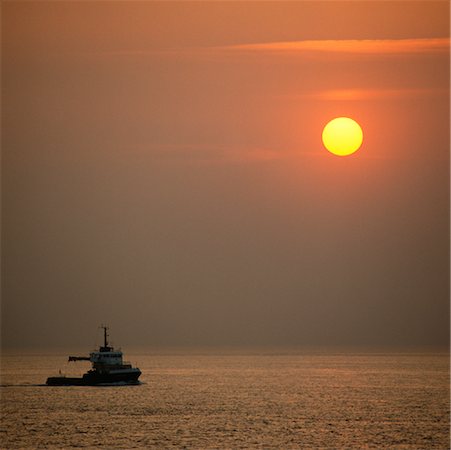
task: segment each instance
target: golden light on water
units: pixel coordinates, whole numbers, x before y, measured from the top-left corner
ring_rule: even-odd
[[[329,152],[339,156],[346,156],[354,153],[361,147],[363,140],[363,131],[359,124],[351,118],[343,117],[333,118],[324,128],[322,135],[322,140],[325,147]]]

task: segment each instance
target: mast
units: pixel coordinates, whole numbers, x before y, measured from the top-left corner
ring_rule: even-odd
[[[103,325],[99,328],[103,328],[104,332],[104,348],[107,348],[108,346],[108,333],[107,335],[108,326],[104,325]]]

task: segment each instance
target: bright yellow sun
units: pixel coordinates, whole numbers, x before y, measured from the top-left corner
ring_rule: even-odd
[[[363,140],[363,133],[359,124],[352,119],[345,117],[339,117],[330,121],[324,128],[322,135],[322,141],[327,150],[336,155],[341,156],[346,156],[352,154],[360,148]]]

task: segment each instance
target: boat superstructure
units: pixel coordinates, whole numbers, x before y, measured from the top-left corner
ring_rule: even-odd
[[[61,376],[48,378],[46,384],[49,385],[94,385],[116,383],[137,384],[141,372],[139,368],[133,366],[129,363],[123,361],[123,355],[122,351],[114,349],[108,342],[108,326],[102,326],[104,334],[104,341],[103,346],[100,346],[99,350],[91,352],[89,356],[68,356],[68,362],[86,360],[92,362],[92,368],[80,378]]]

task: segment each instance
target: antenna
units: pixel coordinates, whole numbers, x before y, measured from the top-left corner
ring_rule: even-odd
[[[104,325],[101,325],[100,328],[103,328],[104,332],[104,346],[105,348],[108,347],[108,336],[107,329],[108,331],[108,326]]]

